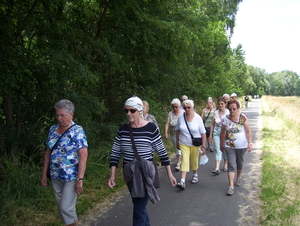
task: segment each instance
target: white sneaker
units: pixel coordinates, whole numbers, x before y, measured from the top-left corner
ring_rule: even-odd
[[[225,193],[229,196],[231,196],[234,192],[234,188],[230,187],[229,187],[227,192]]]
[[[237,178],[236,181],[236,186],[240,187],[242,184],[242,179],[241,178]]]

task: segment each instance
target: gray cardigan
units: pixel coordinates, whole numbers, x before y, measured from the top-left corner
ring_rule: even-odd
[[[152,203],[154,203],[158,201],[160,201],[159,195],[156,189],[153,184],[153,183],[155,176],[155,168],[153,164],[157,164],[153,162],[140,157],[138,160],[136,159],[133,160],[129,163],[125,165],[123,170],[124,180],[127,184],[131,193],[132,198],[141,198],[145,197],[145,191],[147,191],[149,199]]]

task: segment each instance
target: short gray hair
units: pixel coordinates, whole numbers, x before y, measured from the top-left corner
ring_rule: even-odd
[[[192,108],[193,107],[194,109],[194,101],[189,99],[184,101],[183,102],[183,106],[186,106],[186,104],[190,104]]]
[[[74,106],[72,102],[66,99],[63,99],[59,101],[54,105],[54,107],[56,110],[61,109],[63,109],[67,110],[68,113],[74,113]]]
[[[188,96],[186,95],[182,95],[181,100],[184,96],[184,98],[188,99]]]
[[[174,98],[171,102],[171,104],[179,104],[177,105],[181,106],[181,103],[179,99],[178,98]]]

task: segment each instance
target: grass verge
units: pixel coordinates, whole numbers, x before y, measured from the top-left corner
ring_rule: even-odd
[[[300,221],[300,193],[299,189],[300,181],[299,165],[300,153],[300,142],[299,137],[300,119],[297,113],[300,105],[300,97],[276,97],[266,96],[262,98],[263,116],[263,157],[262,155],[263,162],[261,186],[262,190],[260,198],[263,200],[261,223],[263,225],[299,225]],[[297,118],[292,115],[297,114]]]

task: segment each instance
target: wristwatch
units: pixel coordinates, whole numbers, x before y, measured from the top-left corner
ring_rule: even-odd
[[[83,180],[85,178],[76,178],[77,181]]]

